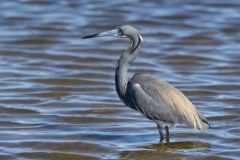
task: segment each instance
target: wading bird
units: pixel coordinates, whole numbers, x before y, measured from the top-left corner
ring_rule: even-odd
[[[166,141],[169,141],[169,127],[173,126],[176,123],[185,123],[189,126],[196,129],[200,130],[204,130],[209,128],[210,126],[206,118],[201,114],[184,94],[170,84],[162,80],[156,78],[148,74],[142,74],[136,73],[129,81],[127,71],[128,71],[128,67],[137,57],[139,55],[143,40],[138,30],[132,26],[128,25],[123,25],[113,30],[96,34],[86,36],[81,38],[90,38],[107,36],[120,37],[125,37],[130,39],[130,45],[128,49],[121,56],[119,60],[116,68],[115,79],[115,84],[118,95],[125,105],[143,114],[147,118],[155,122],[157,126],[159,132],[160,138],[160,142],[162,142],[164,138],[163,130],[166,129]]]

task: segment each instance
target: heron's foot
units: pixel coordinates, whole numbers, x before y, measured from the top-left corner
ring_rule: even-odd
[[[162,144],[163,144],[165,140],[166,143],[170,143],[170,138],[169,137],[165,137],[161,138],[161,136],[159,141],[161,145]]]
[[[170,143],[170,138],[168,137],[162,137],[161,139],[161,136],[159,141],[161,145],[162,144],[165,143],[163,142]]]

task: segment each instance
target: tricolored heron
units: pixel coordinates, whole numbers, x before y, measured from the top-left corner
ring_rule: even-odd
[[[138,30],[132,26],[128,25],[124,25],[110,31],[104,32],[83,37],[81,38],[90,38],[107,36],[120,37],[125,37],[130,39],[130,45],[128,49],[121,56],[118,61],[118,64],[116,68],[115,79],[115,84],[118,95],[125,105],[143,114],[147,118],[155,122],[158,128],[160,136],[160,141],[162,142],[164,138],[163,129],[167,130],[166,131],[166,140],[169,141],[169,127],[173,126],[176,123],[181,123],[185,122],[189,126],[196,129],[200,130],[204,130],[209,128],[210,126],[206,118],[201,114],[184,94],[180,91],[170,84],[164,81],[154,77],[148,74],[142,74],[136,73],[129,81],[127,71],[128,71],[128,67],[137,57],[139,55],[143,40]]]

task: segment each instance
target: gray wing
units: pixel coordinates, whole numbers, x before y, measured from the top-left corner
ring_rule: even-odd
[[[135,74],[130,82],[131,86],[131,95],[134,103],[140,112],[144,114],[148,118],[154,120],[158,120],[163,122],[176,123],[180,123],[185,122],[191,127],[202,130],[202,129],[206,129],[210,127],[206,119],[201,115],[190,101],[186,98],[184,94],[174,87],[168,83],[164,81],[158,79],[150,75],[146,74]]]

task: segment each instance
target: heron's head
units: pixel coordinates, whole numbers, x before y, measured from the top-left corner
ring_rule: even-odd
[[[90,38],[101,37],[105,36],[120,37],[125,37],[123,38],[127,37],[129,38],[134,36],[135,35],[139,35],[139,33],[137,29],[132,26],[128,25],[124,25],[122,26],[121,26],[109,31],[103,32],[96,34],[94,34],[82,37],[83,39]]]

